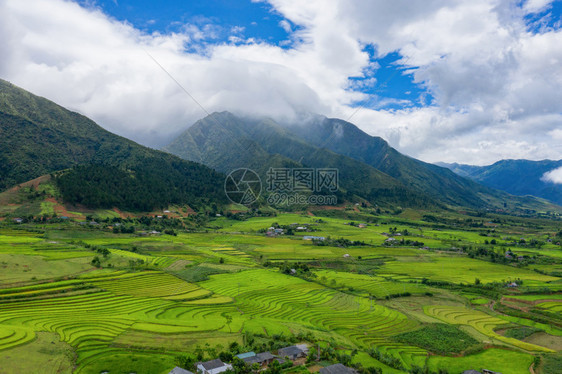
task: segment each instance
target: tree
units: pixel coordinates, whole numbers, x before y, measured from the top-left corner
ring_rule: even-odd
[[[193,369],[195,362],[195,358],[192,357],[187,355],[180,355],[175,357],[175,364],[180,367],[184,369],[189,370]]]
[[[226,316],[225,314],[226,323],[229,327],[229,332],[233,332],[231,330],[231,324],[233,319],[232,316],[227,314]]]
[[[99,257],[97,256],[96,256],[92,259],[91,264],[91,265],[97,268],[101,268],[101,262]]]

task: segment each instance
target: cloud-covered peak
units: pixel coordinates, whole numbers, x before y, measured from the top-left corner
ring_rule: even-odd
[[[287,40],[247,37],[248,28],[259,27],[268,18],[220,29],[205,13],[194,23],[185,22],[169,31],[165,28],[148,32],[115,18],[96,7],[84,7],[75,2],[59,0],[0,0],[0,56],[0,76],[22,87],[89,116],[108,129],[155,147],[205,115],[199,104],[208,112],[227,110],[240,115],[267,116],[282,122],[298,121],[307,113],[317,113],[352,121],[368,133],[381,136],[403,152],[425,160],[487,164],[503,158],[560,159],[562,152],[562,143],[557,139],[562,121],[562,35],[559,18],[551,1],[529,0],[522,2],[491,0],[368,1],[364,0],[273,0],[258,3],[271,8],[273,26],[289,36]],[[192,95],[197,104],[151,59],[149,54]],[[399,57],[383,68],[382,60],[390,54]]]

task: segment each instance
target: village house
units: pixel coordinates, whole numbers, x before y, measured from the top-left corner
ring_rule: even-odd
[[[306,354],[304,355],[308,355],[309,351],[308,345],[306,344],[296,344],[295,346],[300,349]]]
[[[252,351],[250,352],[248,352],[237,354],[236,357],[242,360],[246,359],[247,358],[256,356],[256,353]]]
[[[474,370],[466,370],[465,372],[464,370],[462,374],[482,374],[481,372]]]
[[[332,365],[323,368],[319,370],[319,374],[357,374],[357,370],[347,367],[340,363]]]
[[[168,373],[171,374],[194,374],[192,372],[179,367],[175,367]]]
[[[317,236],[303,236],[303,240],[319,240],[324,241],[325,239],[325,237]]]
[[[306,355],[304,351],[298,347],[296,346],[291,346],[283,348],[282,348],[278,350],[278,356],[282,358],[287,357],[291,360],[295,360],[298,358],[306,357]]]
[[[210,361],[199,363],[197,365],[197,370],[199,374],[217,374],[228,370],[233,368],[232,365],[224,363],[219,359],[215,359]]]
[[[253,365],[255,363],[259,364],[262,368],[268,365],[275,360],[275,356],[273,355],[269,352],[262,352],[264,353],[259,353],[254,355],[254,356],[247,357],[242,359],[245,363],[249,365]]]

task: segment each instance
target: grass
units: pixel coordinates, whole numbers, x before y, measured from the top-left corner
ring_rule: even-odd
[[[19,346],[0,354],[2,358],[0,369],[0,373],[26,373],[49,374],[53,373],[70,374],[73,372],[73,364],[74,354],[71,346],[60,341],[56,334],[41,332],[37,334],[36,339],[24,345]]]
[[[410,261],[398,258],[397,261],[388,262],[380,269],[380,274],[387,274],[392,276],[401,275],[416,279],[426,278],[431,280],[473,284],[476,278],[480,279],[483,283],[496,282],[505,282],[516,279],[533,280],[543,282],[556,281],[558,278],[540,274],[529,270],[516,268],[511,266],[496,264],[462,256],[425,255],[416,257]]]
[[[463,331],[452,325],[440,324],[429,324],[417,330],[396,335],[394,338],[398,342],[415,345],[436,353],[445,355],[453,353],[460,353],[478,344],[478,341]]]
[[[421,294],[428,292],[428,288],[419,284],[393,281],[389,281],[381,277],[350,273],[324,270],[316,271],[317,281],[329,287],[343,289],[360,292],[363,296],[367,296],[371,295],[377,298],[384,298],[389,296],[408,292],[412,294]]]
[[[167,373],[173,366],[173,356],[179,353],[192,353],[197,346],[224,347],[235,341],[242,345],[245,334],[260,334],[260,340],[282,335],[310,334],[324,347],[334,347],[343,352],[358,351],[352,360],[366,367],[381,367],[385,373],[398,373],[366,354],[368,347],[396,358],[406,367],[429,365],[460,372],[469,368],[486,368],[506,373],[526,373],[534,356],[561,349],[559,337],[539,332],[524,337],[510,333],[540,329],[550,333],[556,329],[529,319],[495,314],[486,305],[501,294],[520,299],[523,307],[534,307],[554,314],[558,312],[558,294],[522,295],[520,290],[472,288],[476,276],[484,283],[522,278],[526,287],[555,289],[562,284],[557,277],[540,274],[529,269],[497,264],[436,250],[462,244],[484,245],[478,229],[428,227],[413,210],[399,217],[363,215],[355,221],[379,220],[361,229],[348,224],[352,220],[296,214],[236,221],[221,217],[210,221],[206,232],[179,232],[178,236],[140,237],[73,225],[27,225],[0,224],[0,360],[27,348],[39,360],[49,359],[32,348],[42,345],[43,337],[56,338],[59,346],[68,348],[76,373],[133,372]],[[314,227],[313,235],[340,237],[368,242],[369,246],[344,248],[315,246],[301,239],[302,234],[270,238],[257,232],[275,222],[283,225],[294,223]],[[391,227],[408,230],[410,239],[422,241],[432,249],[422,251],[414,247],[381,247]],[[276,263],[307,262],[316,276],[307,280],[284,274],[274,267],[263,268],[264,261]],[[103,269],[95,269],[89,264],[94,255],[101,256],[77,241],[109,249],[110,254],[102,260]],[[465,284],[457,289],[432,287],[419,283],[422,278]],[[536,235],[536,231],[520,227],[517,236]],[[462,351],[491,346],[479,353],[462,356]],[[496,334],[495,329],[507,329],[509,337]],[[412,296],[386,299],[392,295],[405,293]],[[129,262],[139,260],[143,263],[134,267]],[[556,259],[552,262],[547,269],[556,269]],[[513,230],[501,225],[498,230]]]
[[[440,368],[446,369],[451,373],[461,373],[466,370],[472,369],[477,370],[486,369],[499,372],[513,374],[529,374],[529,368],[533,362],[533,356],[529,354],[520,352],[501,349],[488,349],[480,353],[463,357],[449,357],[431,356],[428,360],[428,367],[432,370],[436,371]]]
[[[542,330],[534,328],[526,327],[521,327],[519,328],[513,328],[506,330],[504,336],[515,339],[522,340],[538,332],[541,332]]]
[[[444,322],[455,325],[467,326],[473,328],[480,333],[487,336],[491,339],[490,343],[498,342],[529,351],[546,352],[553,352],[548,348],[520,341],[516,339],[502,336],[494,332],[501,326],[507,326],[508,322],[498,318],[489,315],[483,312],[462,307],[442,306],[426,306],[424,309],[428,315],[435,317]]]
[[[562,354],[558,353],[553,355],[548,355],[544,357],[544,361],[542,365],[542,373],[545,374],[556,374],[560,373],[560,369],[562,366]]]

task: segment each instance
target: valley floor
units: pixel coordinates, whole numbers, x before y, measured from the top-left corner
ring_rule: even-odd
[[[344,211],[307,212],[263,217],[210,217],[195,231],[165,228],[182,218],[145,225],[138,218],[98,218],[96,224],[60,220],[17,224],[8,219],[0,224],[0,373],[168,373],[184,354],[198,360],[211,360],[226,352],[271,351],[299,342],[314,347],[306,366],[287,368],[283,372],[309,372],[335,362],[383,373],[424,372],[460,374],[465,370],[488,369],[506,374],[559,373],[562,347],[562,258],[560,221],[500,216],[475,217],[450,213],[436,222],[423,212],[408,211],[398,215],[380,214],[354,207]],[[120,225],[135,227],[134,232],[121,233]],[[305,235],[319,237],[314,240],[304,240]]]

